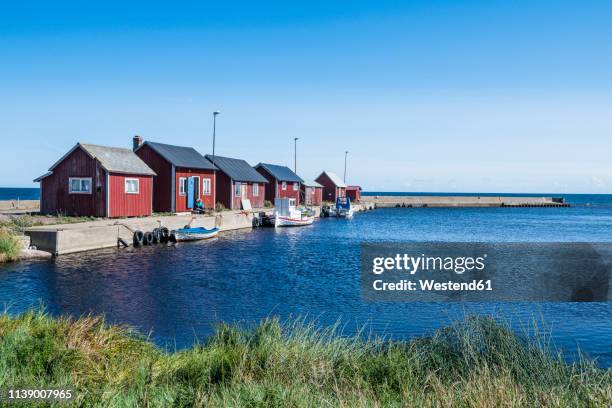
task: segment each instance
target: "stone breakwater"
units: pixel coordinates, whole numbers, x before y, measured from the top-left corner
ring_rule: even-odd
[[[522,197],[512,196],[410,196],[362,196],[361,202],[373,205],[380,208],[399,207],[406,208],[415,207],[569,207],[569,204],[561,197],[526,196]]]

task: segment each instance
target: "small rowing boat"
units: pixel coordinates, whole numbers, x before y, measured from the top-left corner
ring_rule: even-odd
[[[219,233],[219,228],[215,227],[211,229],[207,229],[202,227],[198,227],[196,228],[184,228],[173,231],[173,236],[177,242],[186,241],[191,241],[209,239],[214,237]]]

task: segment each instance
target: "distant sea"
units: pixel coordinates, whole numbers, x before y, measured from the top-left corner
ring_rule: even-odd
[[[379,195],[384,196],[401,196],[405,195],[428,196],[520,196],[539,196],[564,197],[567,202],[574,205],[583,205],[612,206],[612,194],[572,194],[550,193],[461,193],[435,192],[385,192],[365,191],[361,194],[365,196]],[[0,200],[14,200],[18,199],[25,200],[38,200],[40,197],[40,188],[6,188],[0,187]]]
[[[4,188],[0,187],[0,200],[14,200],[18,199],[23,200],[38,200],[40,197],[40,188]]]
[[[612,206],[612,194],[574,194],[552,193],[459,193],[437,192],[368,192],[364,191],[361,195],[368,196],[454,196],[473,196],[488,197],[492,196],[527,197],[533,196],[542,197],[563,197],[565,201],[575,206],[579,206],[583,205],[588,206]]]

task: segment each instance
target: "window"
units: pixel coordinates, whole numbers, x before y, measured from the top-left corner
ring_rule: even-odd
[[[294,182],[293,185],[293,189],[294,191],[298,191],[299,189],[299,184],[298,182]]]
[[[69,180],[69,193],[74,194],[91,194],[92,190],[91,186],[92,184],[92,178],[82,178],[70,177]]]
[[[188,188],[187,183],[187,178],[185,177],[179,177],[179,195],[184,196],[182,195],[186,195],[186,192]]]
[[[254,183],[253,186],[253,196],[256,197],[259,195],[258,192],[259,188],[259,184],[258,183]]]
[[[282,183],[282,190],[286,190],[287,188],[287,184],[284,180]]]
[[[236,197],[240,197],[241,195],[241,183],[239,182],[235,182],[234,186],[235,190],[235,195]]]
[[[130,194],[138,194],[139,192],[139,179],[131,178],[126,178],[125,181],[125,193]]]
[[[211,193],[211,179],[207,178],[203,178],[202,183],[202,191],[203,195],[210,195]]]

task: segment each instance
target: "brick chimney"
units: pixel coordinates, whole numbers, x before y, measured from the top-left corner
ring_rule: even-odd
[[[140,147],[141,146],[143,142],[143,138],[140,136],[139,135],[135,135],[133,138],[133,151],[136,151],[138,147]]]

